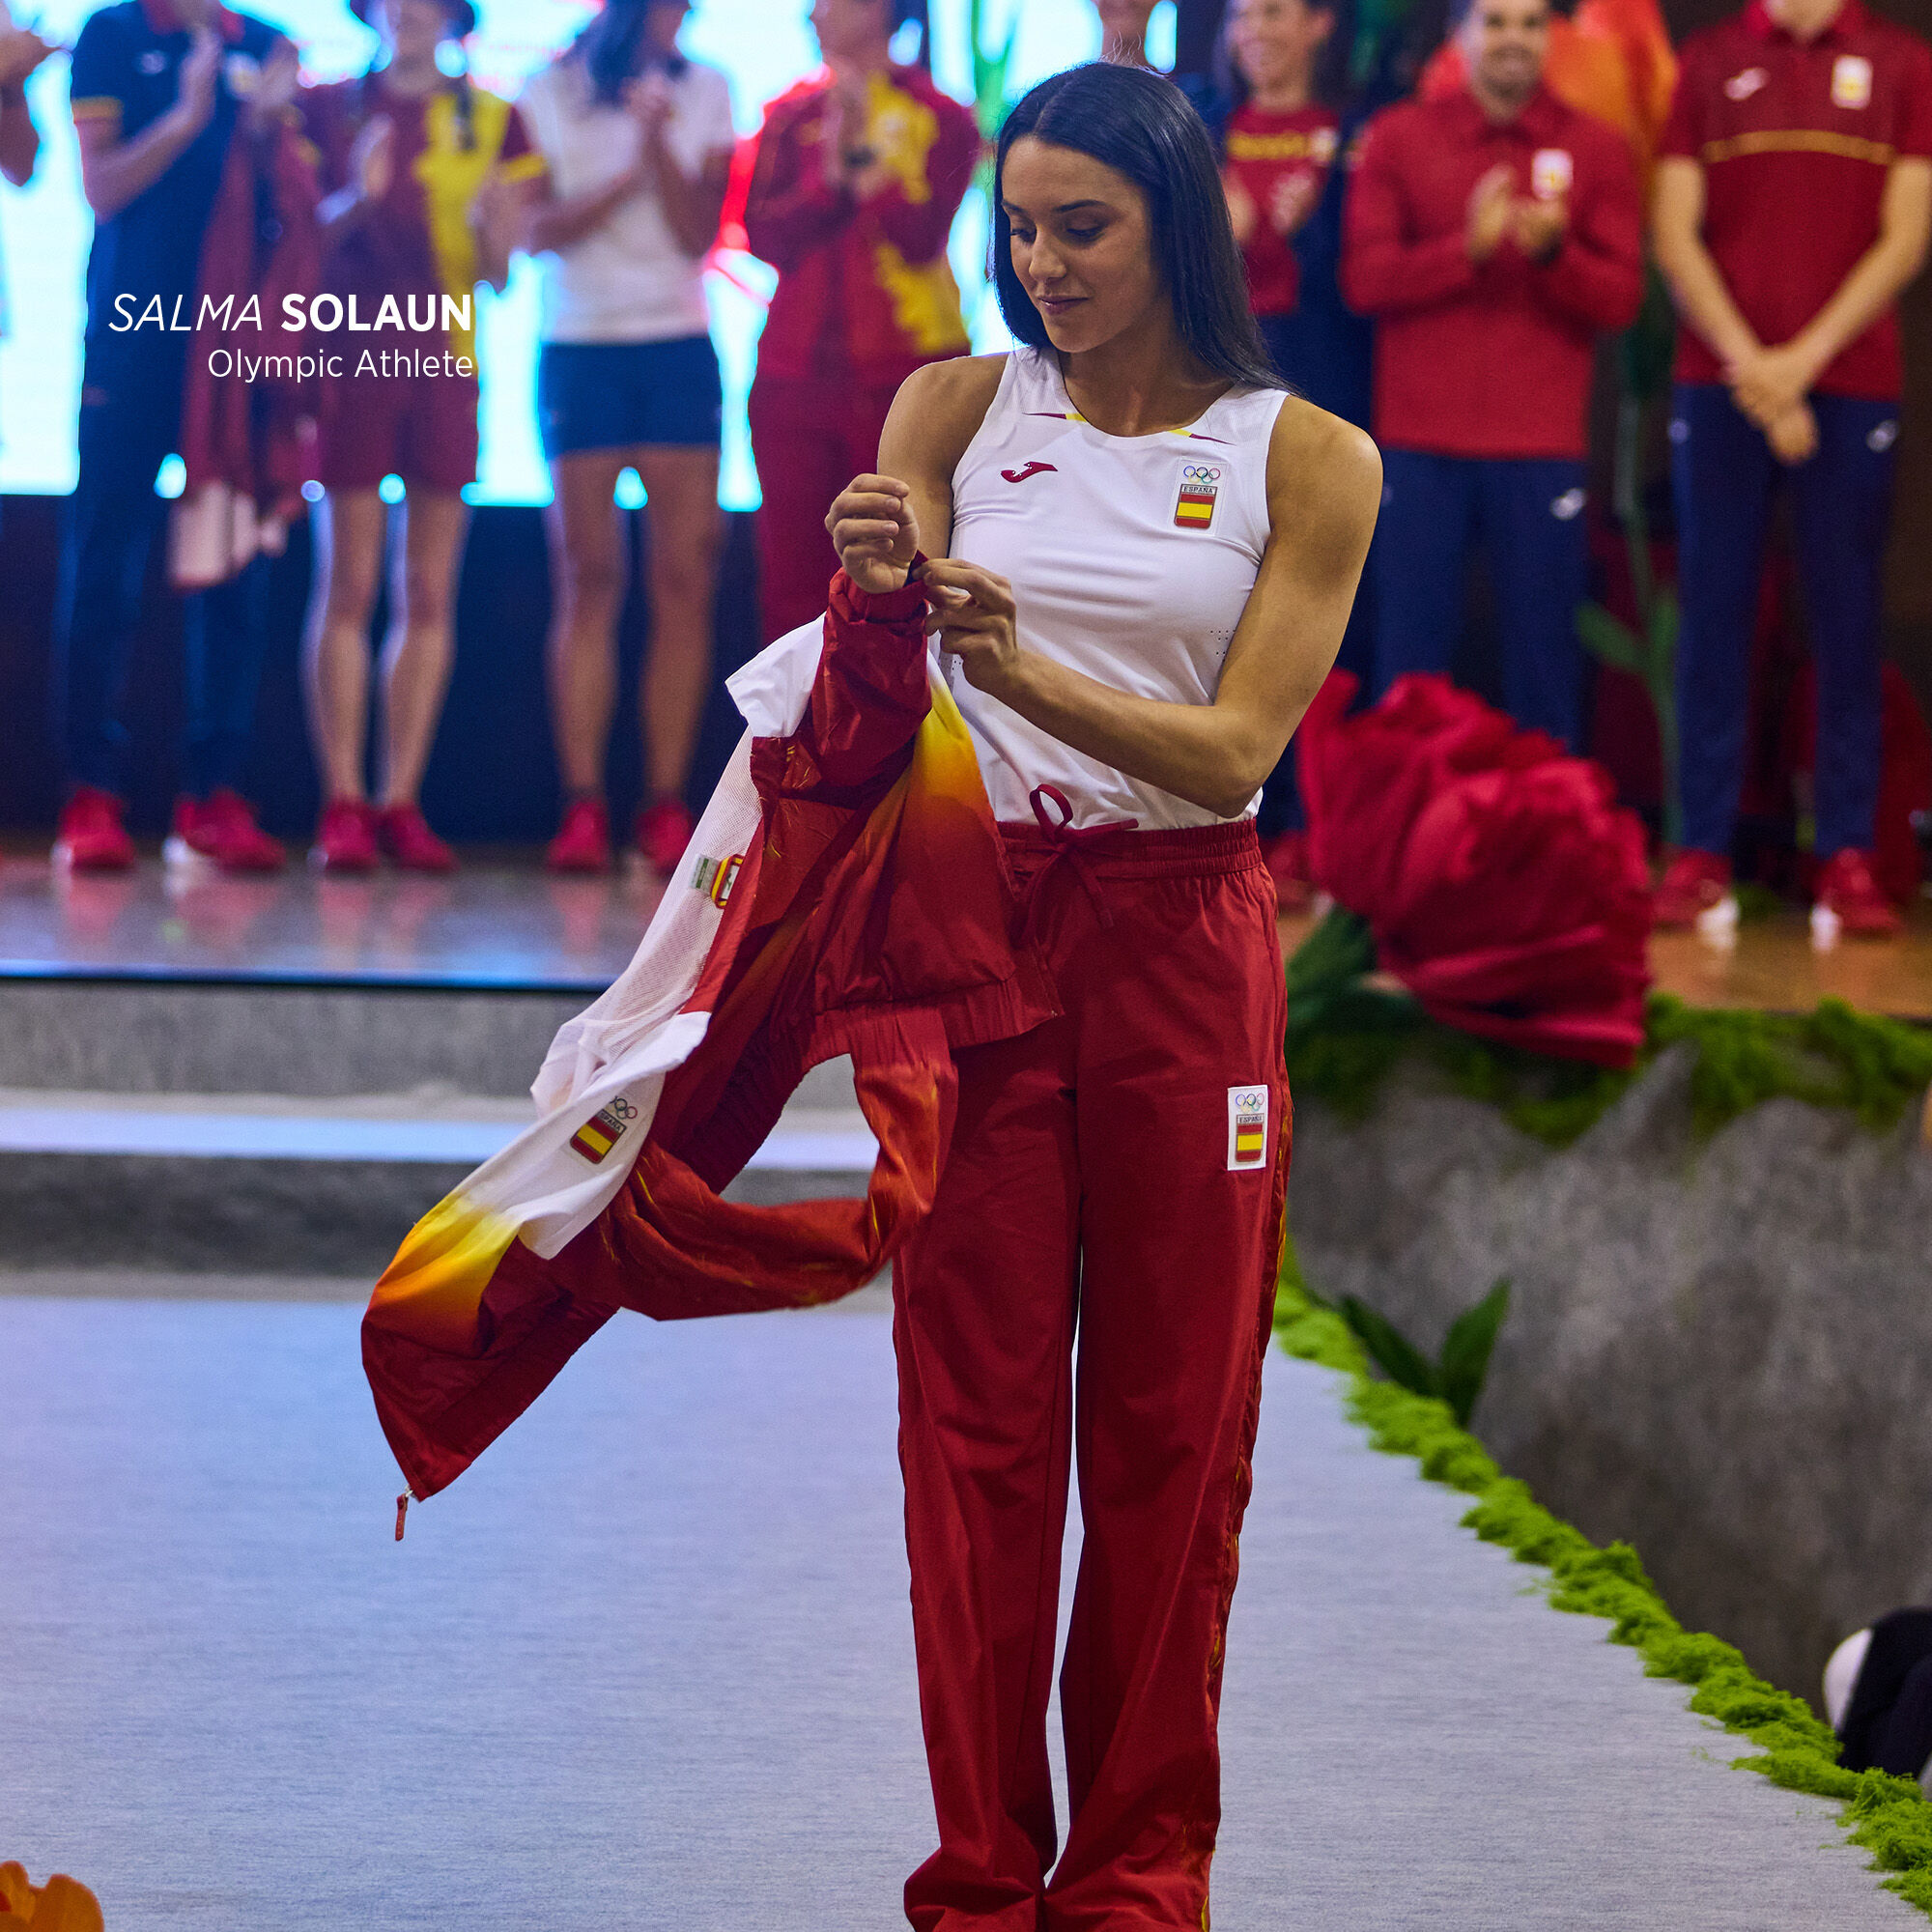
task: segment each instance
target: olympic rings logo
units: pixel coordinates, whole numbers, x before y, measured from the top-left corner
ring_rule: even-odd
[[[638,1118],[639,1110],[624,1096],[618,1096],[608,1105],[604,1111],[619,1122],[627,1124]]]
[[[1218,467],[1188,464],[1184,466],[1182,471],[1183,481],[1218,482],[1222,473]]]

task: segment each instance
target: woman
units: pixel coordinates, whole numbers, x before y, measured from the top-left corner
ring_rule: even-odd
[[[1333,34],[1334,11],[1303,0],[1232,0],[1223,27],[1222,50],[1228,94],[1234,104],[1224,134],[1224,181],[1234,231],[1247,267],[1251,302],[1278,372],[1300,392],[1308,393],[1299,366],[1309,360],[1296,337],[1300,270],[1293,244],[1322,198],[1337,155],[1340,116],[1316,97],[1315,71],[1318,55]]]
[[[524,185],[542,170],[513,107],[440,66],[441,44],[467,37],[476,22],[469,0],[354,0],[355,11],[382,36],[381,61],[358,79],[303,91],[303,120],[323,171],[324,289],[350,303],[362,326],[381,325],[385,297],[410,327],[327,340],[344,369],[325,389],[318,476],[326,494],[313,514],[315,568],[305,663],[311,725],[327,797],[312,858],[328,871],[369,871],[384,853],[406,870],[452,870],[456,858],[424,821],[417,798],[451,669],[453,596],[469,515],[461,492],[475,479],[478,444],[473,302],[477,282],[504,286]],[[368,627],[387,549],[390,622],[382,656],[381,807],[372,806],[362,776],[369,705]],[[408,493],[393,528],[380,487],[393,474]]]
[[[865,617],[915,648],[934,630],[1019,887],[1019,923],[1044,955],[1063,1015],[1010,1040],[957,1052],[957,1123],[930,1219],[900,1253],[894,1289],[915,1634],[941,1846],[907,1884],[907,1916],[921,1929],[1203,1924],[1219,1807],[1215,1711],[1280,1235],[1288,1140],[1275,899],[1251,824],[1256,793],[1334,659],[1379,501],[1379,462],[1367,436],[1280,389],[1252,319],[1210,139],[1181,95],[1160,76],[1098,63],[1046,80],[1018,104],[1001,134],[995,187],[994,272],[1015,354],[940,363],[907,381],[886,425],[878,474],[855,479],[826,520]],[[1058,1865],[1044,1727],[1070,1451],[1077,1457],[1085,1539],[1061,1689],[1072,1820]]]
[[[1323,100],[1317,71],[1335,44],[1334,7],[1302,0],[1231,0],[1216,51],[1216,78],[1230,111],[1223,132],[1223,177],[1233,224],[1247,269],[1251,302],[1276,371],[1297,393],[1366,429],[1368,422],[1369,329],[1341,301],[1338,280],[1341,182],[1334,171],[1341,141],[1341,115]],[[1292,745],[1265,786],[1258,823],[1284,909],[1301,910],[1314,896]]]
[[[721,72],[684,58],[676,45],[688,0],[611,0],[568,50],[529,83],[521,103],[549,173],[528,216],[527,245],[544,254],[545,292],[537,403],[554,490],[549,522],[555,610],[550,641],[551,695],[566,810],[546,862],[558,872],[605,871],[612,853],[603,781],[617,684],[615,637],[629,572],[625,524],[612,494],[621,471],[635,469],[649,498],[650,644],[639,692],[650,800],[635,827],[639,847],[661,873],[676,867],[693,826],[683,796],[709,685],[714,594],[722,525],[717,501],[722,391],[700,270],[718,229],[734,142],[728,83]]]

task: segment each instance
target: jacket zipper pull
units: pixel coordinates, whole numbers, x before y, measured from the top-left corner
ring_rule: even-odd
[[[399,1543],[404,1539],[408,1508],[412,1497],[412,1492],[407,1490],[397,1496],[394,1540]]]

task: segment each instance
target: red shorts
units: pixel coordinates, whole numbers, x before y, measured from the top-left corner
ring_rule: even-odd
[[[395,474],[411,487],[454,494],[475,481],[478,453],[478,383],[474,377],[452,374],[347,374],[329,384],[321,416],[318,480],[329,490],[376,490],[386,476]],[[354,363],[344,355],[345,369],[353,371]]]

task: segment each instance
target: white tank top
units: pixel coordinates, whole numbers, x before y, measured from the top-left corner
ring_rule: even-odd
[[[1270,530],[1266,487],[1268,445],[1285,391],[1238,388],[1217,401],[1188,428],[1137,437],[1105,435],[1074,411],[1053,355],[1022,347],[1009,356],[995,399],[953,473],[952,554],[1008,578],[1015,589],[1020,644],[1115,689],[1159,701],[1211,704],[1226,654],[1253,585]],[[995,818],[1032,824],[1031,791],[1049,782],[1065,794],[1079,828],[1134,819],[1146,830],[1223,823],[1208,810],[1075,752],[967,682],[957,657],[947,658],[947,681],[970,728]]]

